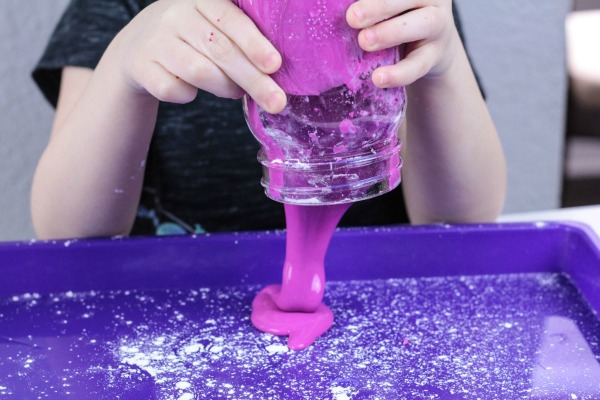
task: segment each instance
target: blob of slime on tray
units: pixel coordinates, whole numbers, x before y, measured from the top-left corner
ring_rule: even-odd
[[[351,28],[345,20],[345,12],[355,0],[321,0],[301,1],[279,0],[238,0],[237,4],[282,54],[282,67],[271,76],[287,94],[287,105],[281,113],[275,115],[264,112],[249,96],[244,96],[244,111],[249,127],[261,145],[258,157],[263,166],[262,184],[268,197],[285,204],[287,230],[286,249],[282,285],[269,286],[261,291],[253,301],[252,322],[259,330],[279,335],[289,335],[288,347],[298,350],[308,346],[333,324],[333,314],[322,302],[325,282],[324,259],[332,235],[340,219],[352,203],[388,192],[399,184],[401,163],[397,131],[403,117],[406,103],[404,88],[379,89],[371,81],[371,73],[380,66],[394,64],[400,57],[398,48],[369,53],[363,51],[358,44],[358,31]]]
[[[331,310],[322,303],[325,285],[324,262],[326,252],[333,233],[340,219],[351,204],[345,204],[314,206],[310,207],[285,204],[287,230],[286,235],[286,257],[281,285],[271,285],[260,291],[253,301],[251,320],[256,328],[264,332],[289,336],[288,347],[294,350],[304,349],[332,326],[334,317]]]

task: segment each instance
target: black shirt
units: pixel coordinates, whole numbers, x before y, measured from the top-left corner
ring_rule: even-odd
[[[166,222],[174,222],[190,231],[234,231],[280,229],[285,227],[283,205],[267,198],[260,183],[261,167],[256,158],[259,146],[247,127],[244,119],[240,100],[222,99],[201,90],[193,102],[184,105],[161,103],[150,150],[140,208],[132,234],[152,234]],[[33,77],[48,100],[56,106],[60,84],[61,71],[64,66],[74,66],[95,68],[103,53],[115,35],[145,7],[154,0],[72,0],[58,24],[41,59],[33,71]],[[354,204],[340,222],[341,226],[363,226],[408,223],[401,188],[397,188],[390,193]]]

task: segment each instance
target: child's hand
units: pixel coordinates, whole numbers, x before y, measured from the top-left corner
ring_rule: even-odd
[[[372,78],[374,83],[380,87],[406,86],[425,76],[437,76],[444,73],[450,66],[454,57],[458,38],[453,20],[451,0],[360,0],[349,7],[346,17],[349,25],[356,29],[361,29],[359,36],[359,44],[366,51],[374,51],[406,43],[406,57],[394,66],[381,67],[374,72]]]
[[[281,66],[281,56],[272,45],[260,32],[251,20],[230,0],[160,0],[144,9],[115,39],[114,46],[119,53],[119,68],[124,74],[125,82],[141,93],[148,93],[162,101],[178,103],[191,102],[195,97],[199,88],[221,97],[240,98],[245,91],[266,110],[272,113],[280,112],[286,104],[285,92],[268,76]]]

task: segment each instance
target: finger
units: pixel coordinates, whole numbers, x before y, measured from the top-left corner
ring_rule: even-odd
[[[286,104],[286,97],[283,91],[270,76],[256,68],[254,64],[250,62],[237,46],[226,36],[219,31],[215,31],[211,41],[207,44],[203,53],[221,69],[227,75],[235,82],[265,110],[270,113],[277,113],[283,110]]]
[[[165,54],[160,56],[160,64],[171,73],[193,86],[214,94],[220,97],[231,98],[238,98],[243,94],[243,90],[232,80],[217,66],[211,61],[203,55],[199,53],[187,43],[178,39],[173,39],[165,48],[169,50]]]
[[[278,70],[282,61],[281,56],[272,44],[260,31],[248,16],[230,0],[212,0],[208,2],[204,0],[197,0],[197,10],[220,31],[225,33],[241,50],[256,67],[263,72],[269,74]],[[201,1],[202,7],[199,6]]]
[[[362,29],[371,26],[375,24],[411,10],[425,7],[438,5],[441,1],[429,0],[359,0],[351,5],[348,9],[346,15],[346,19],[350,26],[356,29]]]
[[[405,43],[415,42],[420,40],[436,38],[443,30],[445,26],[443,11],[436,7],[424,7],[374,25],[361,31],[358,36],[359,44],[365,51],[374,51],[392,47]]]
[[[178,78],[167,70],[157,62],[150,62],[144,65],[144,68],[140,68],[139,81],[142,87],[149,93],[160,101],[183,104],[193,101],[197,94],[198,89],[183,80]]]
[[[257,68],[228,36],[198,13],[182,22],[179,27],[181,38],[191,45],[194,49],[212,62],[247,93],[265,110],[270,113],[278,113],[285,107],[286,103],[285,93],[267,74]]]
[[[381,67],[375,70],[372,75],[372,80],[375,85],[381,88],[387,88],[403,86],[407,86],[424,76],[430,71],[434,64],[434,50],[432,45],[424,45],[413,50],[402,60],[394,65]]]

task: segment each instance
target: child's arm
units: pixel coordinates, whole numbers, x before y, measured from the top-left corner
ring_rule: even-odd
[[[453,222],[478,222],[495,220],[503,205],[506,191],[506,176],[504,156],[498,136],[473,73],[454,23],[450,0],[414,0],[384,1],[360,0],[349,8],[347,18],[352,27],[363,29],[358,40],[366,51],[407,43],[407,56],[396,65],[378,69],[373,75],[373,82],[381,87],[407,86],[408,99],[407,118],[401,132],[403,143],[403,183],[408,212],[412,223]]]
[[[156,119],[159,100],[178,103],[192,102],[199,88],[223,97],[239,97],[246,91],[266,110],[278,113],[285,105],[285,94],[268,75],[279,68],[281,57],[247,17],[229,0],[194,1],[184,0],[161,0],[146,8],[119,33],[109,46],[95,70],[69,67],[64,69],[54,125],[48,145],[39,162],[32,189],[32,216],[37,235],[43,238],[100,236],[127,234],[133,224],[140,196],[147,154]]]

